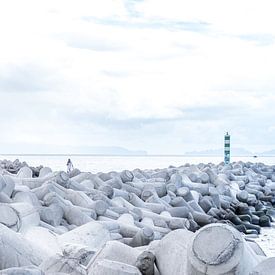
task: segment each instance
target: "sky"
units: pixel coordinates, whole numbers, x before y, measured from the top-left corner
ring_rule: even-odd
[[[227,0],[76,0],[11,0],[0,2],[0,152],[11,153],[60,153],[74,147],[88,148],[95,146],[117,146],[135,150],[145,150],[150,154],[181,154],[187,151],[221,148],[223,144],[223,135],[227,131],[232,135],[232,146],[257,151],[275,149],[275,2],[271,0]]]

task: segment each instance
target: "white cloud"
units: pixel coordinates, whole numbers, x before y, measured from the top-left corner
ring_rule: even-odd
[[[222,0],[208,0],[210,1],[198,0],[191,1],[185,0],[173,0],[169,1],[165,0],[147,0],[137,4],[137,9],[149,18],[167,18],[175,20],[206,22],[210,24],[214,30],[224,33],[232,33],[236,34],[249,33],[275,33],[274,28],[275,19],[272,12],[275,6],[274,1],[270,0],[265,0],[260,2],[257,0],[245,0],[241,1],[235,0],[230,1]]]
[[[5,134],[0,137],[0,142],[31,142],[57,144],[114,145],[147,150],[153,153],[177,153],[180,146],[184,151],[211,146],[220,146],[220,137],[225,130],[233,131],[237,144],[245,146],[261,146],[268,143],[272,147],[275,139],[272,123],[275,86],[274,77],[275,54],[273,1],[216,1],[151,0],[131,2],[131,9],[127,4],[127,0],[81,1],[10,1],[0,3],[1,42],[0,47],[0,111],[2,115],[0,125]],[[258,130],[251,140],[254,120],[257,124]],[[269,140],[260,140],[265,135]],[[12,105],[9,110],[7,102]]]

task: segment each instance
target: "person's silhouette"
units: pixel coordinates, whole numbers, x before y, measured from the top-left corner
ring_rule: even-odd
[[[67,173],[69,173],[74,169],[71,159],[70,161],[70,157],[67,162]]]

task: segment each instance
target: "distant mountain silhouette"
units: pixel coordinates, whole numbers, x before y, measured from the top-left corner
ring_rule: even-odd
[[[271,150],[265,151],[261,153],[259,153],[256,155],[263,156],[275,156],[275,149]]]
[[[146,151],[138,150],[130,150],[122,147],[104,146],[100,147],[94,146],[96,147],[88,147],[84,150],[90,154],[109,155],[147,155],[147,153]]]
[[[204,156],[219,156],[224,154],[223,149],[224,148],[220,148],[218,149],[214,149],[198,151],[194,151],[186,152],[185,155],[190,156],[197,156],[195,155]],[[253,153],[245,149],[241,148],[231,148],[231,155],[236,156],[249,156],[253,155]]]
[[[102,155],[147,155],[147,152],[142,150],[130,150],[123,147],[115,146],[81,146],[59,145],[37,144],[11,144],[2,147],[0,151],[0,154],[35,154],[39,155],[44,154],[81,154]]]

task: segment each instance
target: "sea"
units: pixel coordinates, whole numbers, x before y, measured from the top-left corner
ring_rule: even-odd
[[[171,155],[167,156],[159,155],[133,156],[119,156],[85,155],[25,155],[0,155],[0,160],[5,160],[3,159],[12,160],[19,159],[21,162],[24,161],[30,166],[37,166],[41,165],[50,167],[54,171],[67,170],[66,164],[69,157],[70,158],[74,166],[82,171],[92,172],[92,173],[113,171],[132,170],[136,168],[145,169],[168,168],[166,167],[173,166],[177,167],[188,163],[192,164],[207,163],[212,163],[217,164],[223,161],[223,156],[187,156]],[[255,240],[260,246],[267,256],[271,257],[275,257],[275,223],[272,223],[272,227],[268,228],[262,228],[262,233]],[[260,162],[269,165],[275,165],[275,156],[262,156],[255,158],[252,156],[232,156],[231,162],[243,161],[244,162]]]
[[[175,155],[157,155],[135,156],[99,155],[31,155],[27,154],[21,155],[0,155],[0,160],[6,159],[11,160],[19,159],[21,161],[26,161],[29,166],[37,166],[42,165],[51,167],[54,171],[67,170],[66,165],[68,158],[70,158],[74,166],[82,171],[86,171],[94,173],[98,172],[121,171],[126,169],[131,170],[136,168],[147,169],[166,168],[170,166],[174,166],[178,167],[187,163],[193,164],[206,163],[212,163],[217,164],[223,161],[223,156],[197,156]],[[254,158],[253,156],[232,156],[230,161],[257,162],[261,162],[270,165],[275,165],[275,156],[266,156]]]

